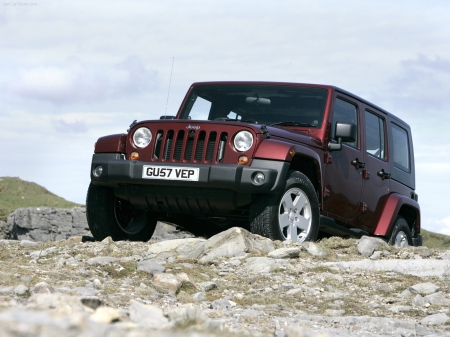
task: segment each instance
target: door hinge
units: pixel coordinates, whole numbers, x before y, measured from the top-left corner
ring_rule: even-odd
[[[364,213],[367,211],[367,204],[365,202],[361,202],[360,206],[360,210],[363,214]]]
[[[367,169],[363,169],[362,174],[362,178],[365,180],[369,179],[370,175],[369,171]]]
[[[323,190],[323,198],[328,198],[330,196],[330,192],[328,188],[324,187]]]
[[[333,158],[329,152],[325,152],[324,155],[324,161],[327,165],[328,164],[333,162]]]

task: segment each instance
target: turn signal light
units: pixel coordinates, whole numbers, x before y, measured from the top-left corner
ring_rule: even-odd
[[[139,158],[139,153],[135,152],[132,152],[130,156],[130,160],[138,160]]]
[[[248,157],[244,155],[243,155],[239,157],[238,160],[238,164],[241,165],[246,165],[249,161]]]

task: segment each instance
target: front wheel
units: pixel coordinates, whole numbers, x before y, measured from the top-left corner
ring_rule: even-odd
[[[296,171],[289,171],[286,183],[285,188],[281,193],[274,195],[257,195],[250,209],[250,226],[251,232],[257,234],[265,236],[273,240],[289,240],[298,242],[309,241],[316,241],[319,229],[319,205],[317,196],[314,187],[311,182],[303,173]]]
[[[91,183],[88,190],[86,201],[86,212],[88,225],[95,240],[100,241],[109,236],[115,241],[125,240],[138,241],[148,241],[152,236],[156,226],[157,220],[153,213],[143,209],[138,208],[132,205],[127,201],[116,197],[112,188],[108,187],[95,185]]]
[[[393,230],[388,242],[389,244],[395,246],[393,247],[399,248],[413,245],[412,236],[411,231],[407,222],[403,217],[399,216],[397,217]]]

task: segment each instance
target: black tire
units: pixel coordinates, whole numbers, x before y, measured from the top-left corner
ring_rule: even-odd
[[[269,238],[273,240],[290,240],[295,236],[294,241],[300,242],[307,241],[316,241],[319,230],[319,205],[317,195],[311,181],[301,172],[290,170],[288,173],[285,187],[280,193],[273,195],[256,195],[255,199],[250,208],[250,229],[252,233],[261,235]],[[289,203],[293,207],[286,207]]]
[[[388,241],[389,244],[398,248],[408,246],[412,246],[413,244],[411,231],[407,222],[403,217],[399,216],[397,218],[390,237]]]
[[[115,241],[125,240],[136,241],[148,241],[153,234],[157,223],[156,217],[149,211],[137,208],[133,206],[127,201],[116,197],[112,188],[103,186],[95,185],[91,183],[89,186],[86,201],[86,212],[88,225],[95,240],[100,241],[109,236]]]

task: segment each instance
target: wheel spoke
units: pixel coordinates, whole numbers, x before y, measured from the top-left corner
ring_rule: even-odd
[[[293,204],[293,205],[295,208],[302,209],[308,201],[306,197],[303,193],[301,193],[294,199]]]
[[[285,212],[290,210],[290,209],[294,208],[294,205],[292,200],[291,193],[286,193],[283,198],[282,202],[284,207],[285,207]]]
[[[285,213],[279,215],[279,224],[281,229],[282,229],[289,225],[290,223],[289,219],[289,215],[286,211]]]
[[[299,216],[297,223],[296,221],[297,228],[298,228],[302,231],[307,231],[309,229],[310,223],[310,219],[308,218],[302,217],[304,216]]]
[[[288,231],[288,236],[287,238],[288,240],[297,241],[297,227],[293,224],[289,226]]]

